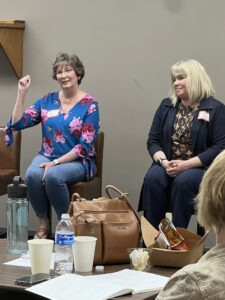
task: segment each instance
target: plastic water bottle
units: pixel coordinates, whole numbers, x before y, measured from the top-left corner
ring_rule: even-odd
[[[8,185],[7,188],[8,196],[6,209],[7,213],[7,251],[12,254],[22,254],[26,252],[28,248],[27,242],[28,238],[28,208],[27,193],[27,189],[26,185],[22,182],[22,178],[19,176],[15,176],[13,179],[13,183]]]
[[[69,214],[62,214],[61,219],[57,226],[56,225],[55,238],[55,254],[54,271],[56,274],[60,274],[71,273],[73,268],[73,257],[72,246],[74,242],[74,234],[72,226],[69,219]]]

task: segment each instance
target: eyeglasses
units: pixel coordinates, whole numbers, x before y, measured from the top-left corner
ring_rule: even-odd
[[[67,75],[71,72],[75,70],[72,68],[69,69],[59,70],[56,72],[57,77],[58,76],[62,76],[64,72],[65,75]]]

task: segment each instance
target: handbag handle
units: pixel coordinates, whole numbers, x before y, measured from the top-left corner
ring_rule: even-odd
[[[127,198],[128,194],[129,193],[124,193],[116,187],[112,185],[107,185],[105,188],[106,193],[111,200],[112,198],[112,197],[109,192],[110,188],[111,189],[117,192],[120,196],[119,198],[124,199],[126,200],[129,206],[134,213],[137,218],[137,219],[140,225],[140,219],[136,211],[133,207],[132,204],[131,204],[129,199]]]
[[[107,185],[105,188],[106,193],[108,196],[108,197],[112,199],[112,195],[111,197],[109,190],[111,189],[117,192],[120,196],[121,197],[126,198],[127,195],[128,197],[128,193],[124,193],[116,187],[112,185]],[[128,198],[127,200],[129,201]]]

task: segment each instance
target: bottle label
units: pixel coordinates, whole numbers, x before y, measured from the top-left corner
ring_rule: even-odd
[[[74,242],[74,234],[72,233],[62,234],[64,233],[56,233],[55,238],[55,243],[59,245],[72,245]]]

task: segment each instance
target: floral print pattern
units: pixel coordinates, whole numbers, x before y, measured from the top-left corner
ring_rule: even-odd
[[[59,92],[49,93],[49,94],[38,100],[31,106],[25,110],[21,119],[13,125],[10,119],[5,129],[5,140],[8,145],[12,144],[13,140],[12,130],[22,130],[26,128],[34,126],[41,123],[42,129],[42,145],[39,154],[43,155],[52,160],[58,158],[72,150],[75,153],[79,156],[83,164],[85,171],[87,181],[93,176],[93,169],[95,162],[95,154],[94,143],[98,134],[100,121],[99,120],[99,113],[97,101],[89,95],[84,96],[67,114],[63,114],[59,98]]]
[[[83,138],[86,142],[87,143],[91,143],[93,141],[95,134],[95,130],[92,124],[90,123],[86,124],[85,123],[82,129],[82,134]]]
[[[49,157],[53,151],[52,144],[52,142],[50,138],[48,137],[43,137],[43,142],[44,156],[45,156]]]
[[[54,135],[54,140],[59,143],[65,143],[65,138],[62,133],[63,132],[59,130],[55,130]]]
[[[74,119],[70,122],[69,126],[70,124],[70,130],[71,134],[75,135],[76,136],[80,136],[81,132],[82,124],[83,124],[83,120],[80,120],[80,117],[76,118],[75,116]]]
[[[90,114],[92,114],[96,109],[96,105],[95,104],[91,104],[89,108],[87,113]]]

